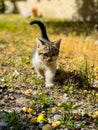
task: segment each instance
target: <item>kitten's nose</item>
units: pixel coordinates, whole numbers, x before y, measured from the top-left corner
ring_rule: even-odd
[[[48,58],[47,61],[52,61],[52,58]]]

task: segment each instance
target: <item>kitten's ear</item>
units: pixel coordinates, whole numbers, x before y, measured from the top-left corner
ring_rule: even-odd
[[[60,47],[61,39],[58,40],[54,42],[54,43],[59,50]]]
[[[45,44],[41,39],[37,38],[36,39],[37,45],[38,47]]]

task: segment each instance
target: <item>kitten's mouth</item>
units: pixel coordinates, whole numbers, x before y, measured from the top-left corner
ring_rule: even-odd
[[[43,61],[51,63],[52,62],[54,61],[51,59],[46,59]]]
[[[47,61],[52,62],[53,60],[52,59],[48,59]]]

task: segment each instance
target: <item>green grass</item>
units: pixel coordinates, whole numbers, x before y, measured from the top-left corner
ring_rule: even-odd
[[[0,110],[3,114],[0,115],[0,121],[3,120],[8,123],[10,129],[17,130],[30,129],[30,127],[35,127],[39,126],[41,122],[36,122],[40,114],[44,114],[43,118],[43,125],[49,123],[51,127],[55,129],[66,128],[72,130],[84,128],[88,130],[91,129],[97,129],[98,125],[98,117],[97,113],[98,97],[97,86],[94,90],[93,86],[93,82],[98,80],[98,59],[97,61],[98,46],[94,44],[97,39],[97,31],[95,32],[94,23],[91,27],[91,23],[85,23],[85,24],[78,22],[63,21],[56,19],[52,20],[43,18],[39,18],[44,21],[45,21],[50,39],[56,40],[61,37],[62,41],[60,51],[60,53],[57,64],[57,72],[55,80],[55,86],[50,89],[45,87],[44,80],[37,78],[34,70],[32,66],[32,54],[34,50],[36,43],[35,39],[40,36],[40,32],[38,26],[30,26],[29,23],[33,18],[23,18],[22,16],[12,15],[1,15],[0,18],[0,101]],[[53,126],[54,121],[53,118],[56,113],[58,113],[63,117],[59,119],[60,123],[59,126]],[[28,108],[30,108],[35,112],[30,112]],[[23,107],[27,107],[24,112]],[[94,125],[91,125],[93,121]]]

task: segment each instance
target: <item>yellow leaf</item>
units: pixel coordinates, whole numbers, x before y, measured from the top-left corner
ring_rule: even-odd
[[[57,127],[61,125],[61,122],[59,121],[54,122],[52,123],[52,127]]]
[[[27,112],[27,108],[25,107],[24,107],[21,109],[25,112]]]
[[[35,124],[37,123],[37,120],[35,118],[31,118],[30,122],[31,122]]]
[[[25,91],[25,94],[29,95],[32,94],[32,90],[30,89],[29,89]]]
[[[89,92],[87,90],[83,90],[83,93],[86,94]]]
[[[93,116],[91,116],[95,119],[98,119],[98,112],[97,110]]]
[[[56,112],[57,111],[57,107],[53,107],[52,110],[52,112]]]
[[[58,103],[57,106],[60,107],[62,106],[62,103]]]
[[[96,93],[96,97],[98,97],[98,93]]]
[[[80,118],[80,114],[79,116],[78,114],[74,116],[75,121],[76,120],[79,120]]]
[[[27,111],[29,114],[33,114],[34,112],[34,110],[30,108],[28,108]]]

